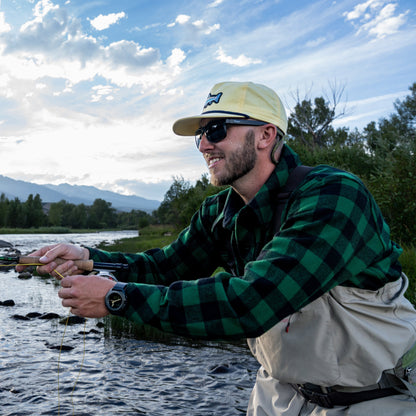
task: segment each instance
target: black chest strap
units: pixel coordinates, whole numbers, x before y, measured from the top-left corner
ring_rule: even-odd
[[[288,201],[290,196],[295,189],[299,186],[305,177],[313,168],[308,166],[299,165],[291,172],[285,185],[280,190],[276,197],[277,204],[273,219],[273,229],[275,234],[280,230],[281,224],[281,219],[283,211]]]

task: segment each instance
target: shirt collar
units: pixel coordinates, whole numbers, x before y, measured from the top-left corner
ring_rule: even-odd
[[[244,210],[249,210],[257,217],[257,221],[261,224],[269,223],[272,220],[275,209],[274,199],[279,191],[286,183],[290,173],[296,166],[300,165],[300,161],[298,156],[286,143],[282,150],[282,154],[280,160],[275,169],[253,199],[246,206],[238,194],[231,188],[230,189],[223,210],[217,219],[216,224],[222,220],[222,227],[232,229],[235,217]]]

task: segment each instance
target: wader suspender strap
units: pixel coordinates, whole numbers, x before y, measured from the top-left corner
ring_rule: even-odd
[[[274,214],[273,221],[273,228],[275,234],[280,230],[281,224],[281,219],[284,208],[285,208],[290,196],[295,189],[299,186],[305,177],[313,168],[308,166],[299,165],[291,172],[285,185],[280,190],[276,197],[277,205],[276,210]]]

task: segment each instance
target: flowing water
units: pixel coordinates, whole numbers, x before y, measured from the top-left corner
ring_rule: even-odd
[[[126,415],[196,415],[244,415],[258,365],[250,354],[244,342],[238,344],[191,341],[176,337],[161,337],[150,331],[133,330],[122,318],[89,319],[84,323],[65,325],[69,310],[63,308],[57,295],[60,286],[52,278],[36,277],[21,280],[14,270],[0,272],[0,342],[0,416],[23,415],[91,415],[95,416]],[[0,239],[10,242],[25,255],[43,245],[66,241],[93,246],[103,241],[110,241],[132,235],[130,231],[102,233],[49,235],[1,235]],[[15,306],[5,306],[7,300],[14,300]],[[60,317],[47,316],[52,312]]]

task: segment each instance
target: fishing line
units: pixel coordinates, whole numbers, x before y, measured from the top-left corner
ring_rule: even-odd
[[[79,370],[71,392],[71,396],[72,412],[73,416],[75,413],[75,408],[74,399],[73,395],[80,376],[82,371],[85,357],[86,353],[86,319],[84,323],[83,342],[83,351],[82,358]],[[62,337],[59,353],[58,359],[57,374],[57,385],[58,407],[58,416],[60,415],[60,370],[61,356],[66,330],[67,329],[70,316],[70,310],[65,323],[64,331]]]
[[[70,312],[69,312],[66,320],[59,351],[57,367],[57,387],[58,407],[58,416],[60,415],[60,370],[61,356],[64,339],[69,320],[70,314]]]
[[[63,349],[63,345],[66,332],[69,322],[71,312],[70,309],[67,318],[65,324],[60,347],[59,351],[57,369],[57,385],[58,407],[58,416],[60,416],[60,376],[61,354]],[[79,370],[72,389],[71,394],[72,413],[74,416],[75,412],[74,398],[73,396],[74,392],[83,368],[86,351],[86,324],[87,320],[85,319],[84,323],[83,340],[83,351],[82,358]],[[15,267],[20,265],[29,266],[37,266],[44,265],[40,263],[21,264],[17,263],[15,264],[0,264],[0,267]],[[65,277],[56,270],[53,271],[62,279]]]
[[[82,371],[83,366],[86,353],[86,324],[87,320],[85,319],[84,323],[83,340],[83,351],[82,358],[79,370],[72,389],[71,394],[72,413],[74,416],[75,412],[74,398],[73,396],[75,389]],[[66,330],[68,326],[71,311],[69,310],[65,325],[64,331],[62,337],[61,344],[59,352],[58,361],[57,379],[58,403],[58,416],[60,415],[60,377],[59,379],[60,373],[61,353],[63,348],[63,344],[65,336]],[[65,277],[56,270],[53,271],[62,279]]]

